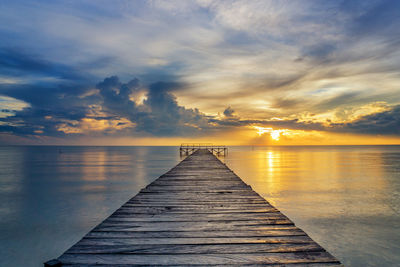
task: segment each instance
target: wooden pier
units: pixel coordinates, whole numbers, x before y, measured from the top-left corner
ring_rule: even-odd
[[[226,146],[224,145],[214,145],[211,143],[195,143],[197,144],[189,143],[185,143],[180,145],[180,154],[181,156],[186,155],[186,156],[191,154],[200,149],[205,149],[207,150],[213,154],[226,156],[228,150]]]
[[[186,266],[194,265],[201,266],[323,266],[340,266],[340,262],[326,251],[290,220],[255,192],[211,153],[206,149],[198,149],[172,169],[149,185],[86,235],[57,259],[47,262],[45,266]]]

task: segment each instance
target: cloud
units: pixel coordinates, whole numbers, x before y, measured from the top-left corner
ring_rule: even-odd
[[[209,127],[207,117],[197,109],[188,109],[178,104],[175,97],[170,91],[181,89],[182,84],[175,82],[158,82],[151,84],[146,88],[141,86],[138,79],[134,79],[125,84],[120,82],[117,76],[107,78],[96,86],[99,90],[103,100],[102,105],[104,111],[115,116],[127,118],[136,125],[135,131],[144,135],[165,136],[183,136],[191,134],[196,134],[204,128]],[[144,90],[146,93],[142,104],[137,103],[129,97],[137,90]]]
[[[303,100],[291,98],[284,98],[278,97],[274,99],[273,98],[272,107],[275,108],[280,108],[289,109],[297,107],[302,104],[304,104],[305,101]]]
[[[174,83],[169,83],[159,82],[150,85],[144,105],[151,111],[147,116],[140,118],[142,123],[138,125],[138,129],[149,132],[156,135],[168,135],[166,136],[195,134],[208,124],[205,115],[196,109],[188,109],[182,106],[179,106],[174,95],[169,91],[177,88],[181,85]]]
[[[332,43],[318,43],[314,45],[309,46],[305,46],[303,49],[303,53],[299,59],[310,59],[318,63],[321,63],[329,61],[332,55],[335,51],[337,49],[335,45],[331,42]]]
[[[83,134],[100,129],[102,124],[107,130],[107,119],[110,126],[117,126],[125,134],[134,134],[161,136],[184,136],[190,134],[195,134],[210,126],[206,116],[197,109],[188,109],[178,104],[175,97],[170,91],[177,90],[183,85],[176,82],[158,82],[145,87],[140,84],[138,79],[133,79],[126,83],[122,83],[117,76],[111,76],[96,85],[97,91],[88,86],[77,85],[73,86],[42,87],[38,86],[9,85],[0,87],[0,93],[28,103],[30,106],[15,111],[15,115],[0,119],[3,123],[0,128],[3,131],[24,135],[39,135],[62,136],[66,134]],[[139,90],[145,90],[145,98],[142,103],[137,103],[130,97]],[[131,129],[131,132],[127,132],[127,128]],[[105,135],[109,133],[104,130]]]
[[[231,107],[227,107],[224,111],[223,114],[227,117],[233,117],[235,112]]]
[[[321,123],[317,122],[306,121],[308,122],[300,121],[297,119],[273,120],[260,120],[242,119],[238,118],[232,119],[231,118],[225,119],[210,118],[210,121],[223,127],[221,128],[227,127],[233,127],[256,126],[261,126],[265,127],[278,128],[278,129],[282,128],[296,130],[314,130],[323,131],[328,129]]]
[[[89,105],[94,101],[93,97],[83,98],[79,98],[79,95],[89,90],[89,87],[74,85],[67,86],[65,85],[52,86],[34,85],[2,85],[0,88],[0,94],[11,97],[29,104],[21,110],[14,111],[14,115],[4,118],[0,118],[3,123],[0,127],[0,131],[5,131],[20,135],[34,135],[38,133],[51,136],[62,136],[63,134],[57,130],[57,125],[60,123],[82,120],[89,112]]]
[[[117,76],[111,76],[96,85],[96,91],[90,86],[80,86],[38,87],[6,85],[0,86],[0,93],[8,96],[1,99],[11,100],[19,105],[12,112],[2,110],[8,114],[0,119],[0,132],[24,136],[52,136],[85,135],[146,136],[202,136],[218,131],[228,130],[234,128],[261,126],[277,129],[310,130],[367,134],[394,135],[400,135],[400,105],[389,108],[386,104],[380,108],[374,113],[363,116],[359,116],[351,122],[335,123],[328,120],[323,123],[317,121],[293,119],[248,119],[240,118],[230,106],[223,111],[224,117],[206,115],[197,109],[192,109],[179,105],[176,98],[172,92],[181,90],[185,86],[178,82],[159,82],[144,86],[135,78],[126,83],[121,82]],[[145,97],[142,102],[135,101],[133,97],[137,92],[143,92]],[[293,105],[292,101],[288,100],[284,105]],[[330,101],[334,102],[339,98],[335,97]]]
[[[315,105],[315,109],[320,111],[325,110],[331,110],[331,109],[346,105],[350,103],[354,103],[358,99],[360,92],[344,92],[346,93],[341,93],[337,95],[332,96],[326,99]]]
[[[389,110],[365,116],[362,117],[354,121],[348,123],[334,124],[331,125],[333,131],[345,132],[349,132],[362,134],[393,135],[400,136],[400,105],[397,105]]]
[[[179,105],[173,92],[178,92],[184,88],[184,84],[177,82],[158,82],[145,86],[136,78],[124,83],[116,76],[111,76],[98,83],[94,88],[89,85],[77,85],[71,86],[61,85],[53,87],[18,85],[0,85],[0,93],[7,96],[2,100],[13,100],[7,102],[9,107],[18,103],[17,107],[11,112],[5,109],[1,112],[8,114],[0,119],[0,131],[21,135],[42,136],[58,136],[95,134],[99,135],[158,136],[195,136],[206,135],[216,131],[252,126],[260,126],[300,130],[312,130],[340,132],[348,132],[370,134],[399,135],[399,124],[400,106],[395,106],[390,109],[386,105],[375,113],[357,117],[351,122],[335,123],[328,120],[324,122],[311,120],[287,119],[245,119],[235,115],[235,110],[229,107],[224,110],[224,118],[206,115],[199,110],[189,108]],[[356,96],[352,94],[343,94],[329,99],[319,105],[337,107]],[[299,105],[299,101],[292,99],[276,99],[275,105],[291,107]],[[144,94],[141,102],[133,97],[139,93]]]
[[[3,96],[0,95],[0,105],[2,109],[0,111],[0,118],[6,118],[4,117],[14,116],[16,111],[20,111],[24,109],[25,108],[29,107],[29,103],[28,105],[26,102],[15,99],[15,98]]]
[[[136,115],[138,111],[134,101],[130,100],[130,96],[134,91],[139,89],[139,79],[134,79],[125,84],[121,83],[117,76],[112,76],[105,79],[101,82],[96,85],[103,100],[102,107],[103,105],[104,110],[115,114],[120,116],[127,117],[131,117]]]
[[[15,77],[19,77],[28,76],[31,78],[35,77],[40,78],[46,78],[63,79],[76,81],[82,79],[83,77],[77,70],[69,66],[48,61],[32,55],[24,53],[22,50],[18,50],[15,48],[0,48],[0,74]]]
[[[343,5],[342,8],[346,11],[353,11],[356,15],[349,29],[351,34],[355,35],[358,37],[376,35],[383,37],[384,36],[391,39],[400,37],[400,35],[397,30],[400,26],[400,22],[398,18],[398,10],[400,9],[400,5],[399,1],[393,0],[384,0],[380,1],[343,1]],[[355,10],[354,3],[358,3],[359,7],[365,7],[362,9],[358,9],[356,14]],[[362,2],[366,2],[366,4],[362,4]]]
[[[98,134],[136,136],[195,136],[230,129],[255,125],[296,129],[313,129],[329,131],[357,132],[362,128],[368,133],[389,132],[383,120],[394,114],[378,112],[383,117],[369,117],[335,120],[332,114],[381,100],[394,107],[400,103],[398,88],[400,79],[399,26],[399,1],[295,1],[256,1],[186,1],[178,4],[173,1],[72,2],[31,3],[27,1],[10,1],[0,9],[0,32],[3,42],[0,48],[0,96],[12,98],[0,103],[1,130],[18,134],[60,136]],[[223,109],[224,116],[217,115]],[[226,108],[227,103],[235,108]]]
[[[125,134],[134,134],[165,136],[194,134],[201,130],[202,126],[208,127],[206,116],[197,109],[187,109],[178,105],[175,96],[169,91],[179,89],[181,84],[174,82],[159,82],[152,84],[147,88],[140,85],[138,79],[133,79],[126,83],[122,83],[117,76],[111,76],[96,85],[96,91],[92,86],[79,84],[70,85],[64,84],[54,86],[34,85],[0,85],[0,93],[8,97],[1,98],[8,103],[2,104],[4,108],[2,112],[7,115],[1,118],[2,124],[0,130],[4,132],[9,132],[20,135],[36,135],[63,136],[69,134],[86,134],[99,129],[104,126],[104,134],[109,134],[107,125],[111,126]],[[145,96],[143,103],[136,103],[130,96],[140,90],[144,90]],[[26,103],[10,112],[9,107],[15,103]],[[131,129],[131,132],[127,132],[127,128]],[[134,133],[131,128],[135,128]]]
[[[209,120],[224,127],[262,126],[277,129],[286,129],[312,131],[314,130],[319,131],[333,132],[352,133],[367,135],[391,135],[400,136],[400,105],[390,106],[378,102],[365,107],[369,110],[358,110],[361,112],[372,112],[372,114],[362,115],[357,116],[350,122],[336,123],[329,120],[321,121],[317,121],[293,119],[254,120],[228,117],[224,119],[213,118]],[[377,111],[370,110],[372,108]]]

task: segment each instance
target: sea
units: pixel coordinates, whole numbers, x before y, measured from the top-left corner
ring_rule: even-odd
[[[294,222],[346,266],[400,266],[400,146],[253,146],[228,147],[228,155],[218,157],[257,192]],[[43,266],[43,262],[56,258],[148,184],[176,165],[182,158],[177,147],[50,146],[0,146],[0,266]]]

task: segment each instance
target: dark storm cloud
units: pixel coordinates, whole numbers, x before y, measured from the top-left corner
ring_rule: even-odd
[[[112,76],[99,83],[95,86],[100,90],[100,94],[103,99],[103,107],[106,111],[110,111],[124,117],[133,117],[138,113],[136,105],[134,101],[130,100],[129,96],[136,90],[139,89],[139,83],[138,79],[134,79],[129,82],[125,84],[121,83],[117,76]]]
[[[261,120],[243,119],[234,115],[234,111],[230,106],[223,111],[225,117],[221,119],[206,115],[197,109],[189,109],[179,105],[172,92],[180,89],[183,85],[177,82],[157,82],[146,87],[141,85],[138,79],[133,79],[126,83],[121,82],[117,76],[111,76],[96,85],[97,91],[93,93],[93,87],[80,85],[48,87],[41,86],[18,86],[4,85],[0,86],[0,94],[22,100],[31,106],[19,111],[13,111],[7,118],[1,118],[0,132],[5,132],[23,136],[41,135],[52,136],[65,136],[65,132],[59,131],[60,123],[71,127],[84,118],[90,117],[97,120],[111,120],[125,118],[136,125],[133,131],[125,129],[122,133],[130,135],[151,136],[190,136],[208,134],[213,131],[246,126],[259,126],[300,130],[312,130],[338,132],[347,132],[365,134],[400,135],[400,106],[395,106],[390,110],[363,117],[350,123],[332,124],[328,125],[310,121],[288,120]],[[132,99],[131,95],[144,90],[146,98],[142,103],[137,103]],[[99,114],[94,114],[90,108],[94,105],[100,107]],[[351,96],[343,94],[342,98]],[[336,100],[341,104],[343,99]],[[125,125],[123,121],[117,125]],[[293,103],[287,103],[290,107]],[[105,130],[103,134],[109,134]]]
[[[97,92],[93,93],[93,87],[78,84],[72,85],[45,86],[35,85],[0,85],[0,95],[9,96],[27,103],[31,106],[20,111],[14,111],[15,115],[0,119],[4,123],[0,127],[0,132],[9,132],[20,135],[40,135],[61,136],[66,135],[57,128],[61,124],[73,127],[73,122],[78,122],[89,115],[95,119],[116,119],[125,118],[136,124],[135,133],[129,133],[134,134],[161,136],[182,136],[196,134],[209,127],[208,118],[197,109],[189,109],[179,105],[171,91],[180,89],[182,84],[175,82],[158,82],[145,87],[141,86],[138,79],[134,79],[126,83],[122,83],[117,76],[111,76],[96,85]],[[140,90],[145,90],[146,101],[139,105],[129,96]],[[91,109],[93,105],[100,107],[101,115],[94,115]]]
[[[259,126],[277,128],[283,128],[295,130],[306,130],[304,131],[312,130],[332,132],[336,132],[353,133],[369,135],[391,135],[400,136],[400,105],[396,105],[389,110],[368,115],[348,123],[329,123],[328,121],[324,124],[319,122],[307,121],[299,121],[298,119],[288,120],[251,120],[241,119],[237,117],[233,118],[222,119],[210,118],[210,121],[223,127]]]
[[[23,136],[36,135],[59,136],[66,136],[57,128],[62,124],[70,126],[89,116],[98,120],[109,120],[125,118],[135,124],[136,128],[125,134],[147,136],[189,136],[207,134],[213,131],[246,126],[259,126],[300,130],[312,130],[369,134],[400,135],[400,106],[396,106],[390,110],[363,117],[350,123],[324,125],[318,122],[293,120],[262,120],[242,119],[234,114],[234,110],[230,107],[226,108],[223,113],[225,117],[221,119],[206,115],[197,109],[189,109],[179,105],[172,91],[180,90],[183,85],[177,82],[158,82],[145,87],[141,85],[138,79],[133,79],[126,83],[121,82],[117,76],[111,76],[96,85],[98,92],[89,93],[94,90],[91,86],[76,85],[72,86],[63,85],[55,86],[47,86],[0,85],[0,94],[22,100],[31,106],[22,110],[9,112],[10,116],[1,119],[0,132],[5,132]],[[330,105],[335,106],[344,102],[346,98],[351,99],[353,95],[345,94],[329,100],[333,103],[323,103],[323,106]],[[144,91],[146,98],[142,103],[136,103],[130,96],[140,91]],[[90,108],[94,105],[100,107],[101,114],[93,115]],[[288,106],[298,104],[291,101],[281,100]],[[117,125],[124,125],[123,121]]]
[[[79,80],[83,78],[77,70],[66,65],[54,63],[26,53],[20,50],[13,48],[0,48],[0,73],[4,75],[10,75],[16,77],[20,77],[28,75],[32,76],[33,75],[41,77],[51,77],[63,79],[74,80]]]
[[[87,77],[91,77],[87,73],[83,73],[77,69],[61,64],[51,62],[16,49],[2,48],[0,51],[0,73],[3,75],[22,78],[25,82],[21,84],[0,84],[0,95],[11,97],[29,104],[30,106],[18,111],[13,111],[14,115],[3,118],[0,118],[0,132],[7,132],[19,135],[33,135],[64,136],[65,134],[56,128],[62,123],[68,123],[71,121],[78,121],[85,117],[89,112],[89,105],[99,101],[100,97],[91,96],[84,98],[82,96],[91,90]]]
[[[89,110],[88,105],[95,100],[88,98],[85,99],[78,96],[86,92],[91,88],[77,85],[71,86],[54,86],[26,85],[0,85],[0,95],[9,96],[27,103],[31,106],[19,111],[14,111],[15,115],[0,119],[6,125],[0,125],[0,132],[10,132],[21,135],[36,135],[35,131],[42,131],[44,135],[55,136],[60,136],[65,135],[57,130],[57,125],[65,121],[77,121],[85,117]]]
[[[233,109],[230,107],[229,107],[225,109],[223,113],[226,117],[231,117],[233,116],[235,112],[234,109]]]
[[[143,90],[136,78],[125,84],[120,82],[118,77],[114,76],[107,79],[97,85],[103,100],[103,107],[108,113],[127,118],[132,122],[136,123],[136,131],[147,135],[148,134],[158,136],[182,136],[190,134],[195,134],[201,131],[203,127],[208,127],[208,122],[206,116],[197,109],[188,109],[177,104],[176,97],[170,92],[181,89],[182,84],[175,82],[157,82],[152,84],[147,88],[145,88],[146,94],[146,98],[140,106],[128,97],[137,90]]]
[[[390,109],[390,110],[365,116],[357,120],[350,123],[336,124],[331,124],[333,131],[348,132],[363,134],[393,135],[400,135],[400,104]]]
[[[194,134],[203,127],[208,125],[204,115],[198,109],[187,109],[183,106],[179,106],[174,95],[169,91],[174,88],[173,84],[158,82],[150,86],[147,94],[147,98],[143,103],[152,111],[144,118],[143,123],[139,128],[140,130],[149,131],[154,134],[159,135],[168,135],[166,136]]]
[[[41,109],[55,110],[62,108],[76,109],[82,106],[82,104],[87,104],[79,96],[87,92],[91,88],[88,86],[78,84],[50,85],[52,84],[42,85],[0,85],[0,94],[12,97],[27,102],[33,106],[43,108]]]

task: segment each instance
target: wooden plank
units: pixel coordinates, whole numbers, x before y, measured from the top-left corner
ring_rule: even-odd
[[[127,203],[122,206],[125,208],[141,208],[145,207],[162,208],[177,209],[183,207],[187,209],[240,209],[238,208],[251,209],[255,208],[258,209],[266,207],[273,207],[269,205],[264,203],[253,203],[240,205],[239,203],[213,203],[215,202],[207,203],[189,203],[191,204],[182,203],[181,205],[178,203],[174,204],[168,203],[148,203],[143,204],[131,203]]]
[[[165,186],[153,185],[147,187],[140,192],[145,193],[154,193],[154,192],[158,193],[162,193],[167,192],[167,193],[174,192],[181,192],[186,193],[189,189],[192,192],[198,193],[196,192],[209,194],[214,192],[220,194],[221,191],[231,191],[228,193],[232,194],[232,193],[236,194],[245,195],[249,194],[253,195],[255,194],[251,192],[249,193],[248,189],[242,186],[232,186],[218,185],[214,185],[213,189],[210,189],[209,186],[175,186],[177,185],[171,186]]]
[[[305,244],[211,244],[191,245],[187,244],[167,245],[110,245],[106,246],[96,245],[78,245],[65,252],[71,254],[107,254],[111,253],[130,254],[207,254],[224,254],[228,251],[231,253],[249,253],[294,252],[324,252],[324,249],[315,243],[309,243]]]
[[[251,224],[240,225],[238,222],[237,225],[219,223],[219,224],[214,223],[206,224],[193,224],[193,222],[179,222],[168,224],[170,223],[151,223],[153,224],[145,223],[147,224],[140,223],[133,225],[114,225],[116,224],[110,225],[105,223],[100,225],[96,227],[93,231],[105,231],[109,232],[114,231],[156,231],[162,229],[166,231],[180,230],[187,229],[187,231],[206,231],[211,229],[218,230],[234,230],[238,231],[245,230],[263,230],[268,229],[268,225],[295,225],[289,220],[270,220],[266,222],[259,224],[255,223]]]
[[[83,239],[77,243],[77,245],[84,244],[125,244],[199,244],[238,244],[261,243],[315,243],[309,236],[298,236],[294,235],[288,236],[263,236],[261,237],[257,236],[235,237],[237,236],[229,237],[207,237],[208,233],[204,231],[204,237],[194,237],[194,235],[190,237],[184,237],[184,232],[174,232],[176,237],[172,238],[154,237],[149,236],[148,238],[137,238],[138,232],[102,232],[90,231]]]
[[[122,206],[120,210],[133,212],[137,211],[139,212],[153,210],[157,210],[173,212],[186,211],[200,212],[203,211],[233,211],[243,212],[243,210],[249,211],[260,212],[265,212],[274,209],[272,206],[266,205],[257,205],[253,206],[249,205],[242,205],[244,206],[237,205],[233,206],[233,205],[227,206],[229,205],[214,205],[210,204],[206,205],[183,205],[179,206],[169,205],[168,204],[163,206],[159,205],[158,206],[152,205],[147,206],[141,205],[126,205]]]
[[[130,215],[134,216],[136,214],[146,214],[150,215],[159,214],[193,214],[193,216],[197,215],[201,216],[204,214],[215,214],[224,213],[228,214],[243,213],[241,214],[250,213],[269,213],[278,210],[274,208],[269,208],[251,209],[253,210],[243,212],[242,210],[238,209],[226,209],[212,210],[202,209],[204,210],[198,209],[186,209],[182,208],[178,210],[176,209],[172,210],[167,208],[150,208],[152,207],[139,209],[138,208],[134,209],[125,208],[123,207],[116,211],[114,214],[119,215]]]
[[[102,231],[96,232],[95,230],[91,233],[98,233],[95,235],[90,235],[87,237],[109,236],[107,237],[116,236],[122,236],[132,238],[219,238],[252,237],[274,237],[297,236],[306,236],[305,232],[295,227],[289,228],[283,228],[276,227],[275,229],[271,228],[264,229],[260,230],[244,230],[240,231],[232,230],[216,230],[210,231],[196,230],[198,231],[193,230],[185,229],[181,231],[177,230],[171,231],[129,231]]]
[[[223,191],[225,190],[215,190],[213,193],[211,188],[210,192],[204,191],[187,191],[175,192],[175,194],[170,193],[166,192],[154,191],[153,192],[144,189],[139,192],[140,193],[137,197],[137,199],[160,199],[158,200],[165,199],[169,200],[176,199],[188,199],[192,200],[196,199],[200,201],[205,200],[229,200],[227,199],[234,200],[261,200],[263,198],[253,192],[247,192],[246,194],[242,194],[229,190]]]
[[[224,201],[217,199],[213,200],[200,200],[195,202],[188,199],[181,199],[183,200],[175,199],[166,198],[163,202],[161,199],[152,199],[154,200],[140,198],[134,201],[129,201],[122,206],[138,207],[145,206],[153,205],[151,206],[178,207],[188,207],[192,206],[193,208],[205,206],[213,207],[211,206],[219,207],[223,206],[230,207],[228,206],[237,207],[246,207],[244,206],[253,207],[257,207],[259,208],[264,206],[273,207],[269,203],[250,199],[249,200],[243,199],[245,200],[229,201]]]
[[[235,254],[182,254],[177,255],[169,254],[164,255],[116,254],[64,254],[58,259],[62,262],[68,264],[106,264],[110,265],[121,264],[128,264],[132,263],[145,265],[150,263],[154,265],[163,265],[168,264],[172,265],[179,264],[183,264],[190,265],[194,263],[199,264],[207,264],[211,265],[218,264],[274,264],[278,263],[282,264],[295,263],[338,263],[338,261],[326,252],[311,252],[293,253],[290,252],[286,253],[277,253],[243,254],[239,253]]]
[[[260,200],[260,198],[251,196],[243,197],[238,196],[234,196],[227,194],[223,195],[209,196],[205,195],[201,196],[197,195],[198,196],[184,196],[180,195],[168,196],[166,195],[163,199],[160,193],[160,195],[154,194],[153,195],[147,194],[142,194],[138,195],[137,200],[144,201],[151,201],[151,200],[160,202],[164,199],[165,203],[173,201],[185,201],[192,200],[196,198],[200,198],[200,201],[217,202],[221,202],[225,200],[228,201],[256,201]]]
[[[81,240],[69,249],[54,262],[63,266],[185,266],[189,265],[204,266],[230,266],[234,265],[249,266],[292,266],[340,266],[340,262],[327,252],[289,219],[254,191],[213,155],[206,151],[198,150],[190,156],[142,190],[91,231]]]
[[[105,222],[115,221],[124,222],[163,222],[193,222],[193,214],[156,214],[152,216],[148,216],[148,214],[136,214],[135,216],[125,215],[121,215],[115,214],[108,218]],[[272,212],[270,213],[233,213],[235,214],[228,213],[218,214],[220,213],[208,214],[204,214],[200,217],[196,219],[196,222],[232,221],[250,221],[263,220],[280,217],[284,215],[278,212]]]

